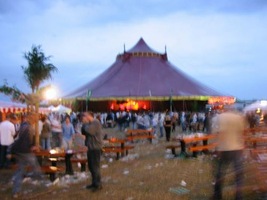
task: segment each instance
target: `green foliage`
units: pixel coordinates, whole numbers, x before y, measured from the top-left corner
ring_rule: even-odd
[[[15,86],[11,87],[5,82],[3,86],[0,87],[0,93],[2,93],[8,96],[12,96],[11,97],[13,101],[18,101],[24,103],[26,100],[26,95],[22,92]]]
[[[46,80],[48,79],[52,79],[52,72],[57,72],[58,70],[52,63],[46,63],[50,60],[51,56],[46,57],[42,50],[40,45],[38,46],[34,46],[33,44],[31,51],[24,53],[24,58],[28,61],[28,65],[27,67],[23,66],[22,67],[24,74],[25,79],[31,88],[32,92],[32,93],[36,93],[39,88],[41,83]]]

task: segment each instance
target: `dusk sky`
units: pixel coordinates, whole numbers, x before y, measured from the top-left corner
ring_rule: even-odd
[[[23,53],[31,50],[32,45],[41,45],[46,56],[52,56],[50,61],[58,68],[59,72],[53,75],[53,80],[45,83],[45,85],[52,83],[58,90],[58,97],[65,95],[90,81],[112,65],[115,61],[117,54],[122,53],[124,44],[127,50],[133,47],[138,41],[142,37],[151,48],[163,54],[166,46],[169,61],[178,68],[205,85],[225,94],[234,96],[242,100],[257,99],[267,99],[267,92],[266,88],[267,74],[267,0],[141,0],[19,0],[0,0],[0,86],[6,80],[10,86],[15,85],[24,92],[31,92],[23,76],[22,66],[26,66],[27,62],[23,57]]]

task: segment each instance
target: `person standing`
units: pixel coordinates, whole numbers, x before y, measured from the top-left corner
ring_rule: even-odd
[[[60,118],[59,114],[55,114],[55,115],[52,120],[51,122],[52,134],[52,148],[59,147],[61,148],[62,144],[62,128],[60,120]]]
[[[41,132],[41,144],[43,149],[50,150],[51,148],[51,125],[49,121],[45,115],[44,116],[43,115],[41,119],[43,126]]]
[[[75,131],[72,123],[71,122],[70,116],[67,115],[65,118],[65,122],[62,125],[63,144],[64,149],[69,150],[67,149],[71,149],[72,145],[72,142],[73,136],[75,133]]]
[[[158,122],[159,126],[160,136],[158,137],[162,138],[164,134],[164,117],[163,113],[161,113],[159,114],[159,118]]]
[[[171,133],[172,123],[170,115],[167,115],[165,116],[164,125],[166,137],[166,141],[169,142],[170,140]]]
[[[88,165],[90,173],[91,173],[92,181],[91,185],[87,185],[86,188],[88,189],[92,189],[92,191],[102,190],[102,187],[100,169],[100,161],[102,150],[103,141],[102,140],[103,138],[102,127],[99,121],[100,120],[95,119],[94,116],[93,112],[86,112],[83,117],[83,121],[82,134],[86,137],[85,141],[85,145],[86,145],[88,149],[87,153]]]
[[[23,180],[25,174],[25,170],[27,166],[30,166],[33,171],[33,176],[37,178],[41,178],[41,170],[35,155],[31,152],[37,149],[34,145],[34,132],[33,125],[36,120],[35,119],[35,114],[30,113],[26,115],[28,116],[24,116],[23,121],[20,127],[18,135],[19,135],[18,139],[16,139],[12,145],[10,145],[8,149],[9,155],[14,155],[16,160],[18,164],[18,168],[14,174],[13,179],[14,183],[13,184],[13,188],[12,192],[14,198],[17,198],[21,189],[22,180]]]
[[[14,122],[15,124],[16,116],[10,113],[6,115],[6,120],[0,123],[0,168],[9,168],[9,160],[6,158],[8,146],[12,144],[14,142],[14,138],[16,134],[15,127]]]
[[[225,172],[227,167],[232,164],[235,170],[236,196],[236,200],[244,199],[242,197],[243,175],[244,177],[243,166],[243,150],[245,147],[243,135],[246,127],[246,123],[244,117],[240,114],[236,112],[228,110],[227,112],[224,112],[218,115],[216,121],[215,119],[216,125],[212,127],[214,127],[213,133],[218,133],[216,140],[217,140],[217,154],[218,162],[215,171],[215,180],[214,193],[213,200],[222,200],[222,186]]]

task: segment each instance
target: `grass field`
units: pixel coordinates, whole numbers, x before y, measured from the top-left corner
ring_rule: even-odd
[[[101,164],[104,167],[101,169],[103,185],[103,190],[94,193],[85,189],[85,186],[90,183],[90,176],[85,180],[79,181],[76,183],[67,183],[64,185],[53,185],[48,187],[43,184],[24,183],[22,193],[21,199],[41,199],[45,200],[58,199],[67,199],[116,200],[171,200],[175,199],[186,200],[207,200],[211,198],[213,189],[213,168],[214,160],[212,155],[201,155],[196,158],[185,158],[187,159],[176,158],[170,159],[166,157],[167,153],[165,147],[167,143],[163,137],[157,144],[151,144],[145,140],[134,144],[135,148],[131,150],[129,156],[121,160],[115,160],[115,155],[104,155]],[[251,159],[248,150],[245,162],[245,174],[244,197],[248,200],[260,199],[260,193],[257,191],[261,183],[259,181],[259,174],[257,170],[257,162]],[[1,199],[11,199],[12,184],[11,183],[11,177],[14,171],[10,170],[0,170],[0,193]],[[234,174],[231,168],[228,168],[224,186],[224,199],[234,199]],[[118,133],[116,129],[103,129],[110,136],[123,137],[124,133]],[[64,177],[64,174],[59,174],[60,179]],[[75,170],[80,171],[75,164]]]

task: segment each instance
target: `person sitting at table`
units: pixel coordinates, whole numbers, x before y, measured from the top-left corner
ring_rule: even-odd
[[[65,118],[65,122],[62,125],[62,131],[63,139],[62,143],[63,143],[62,145],[65,150],[71,149],[72,145],[72,142],[73,136],[75,133],[74,128],[72,122],[71,124],[70,116],[67,115]]]

